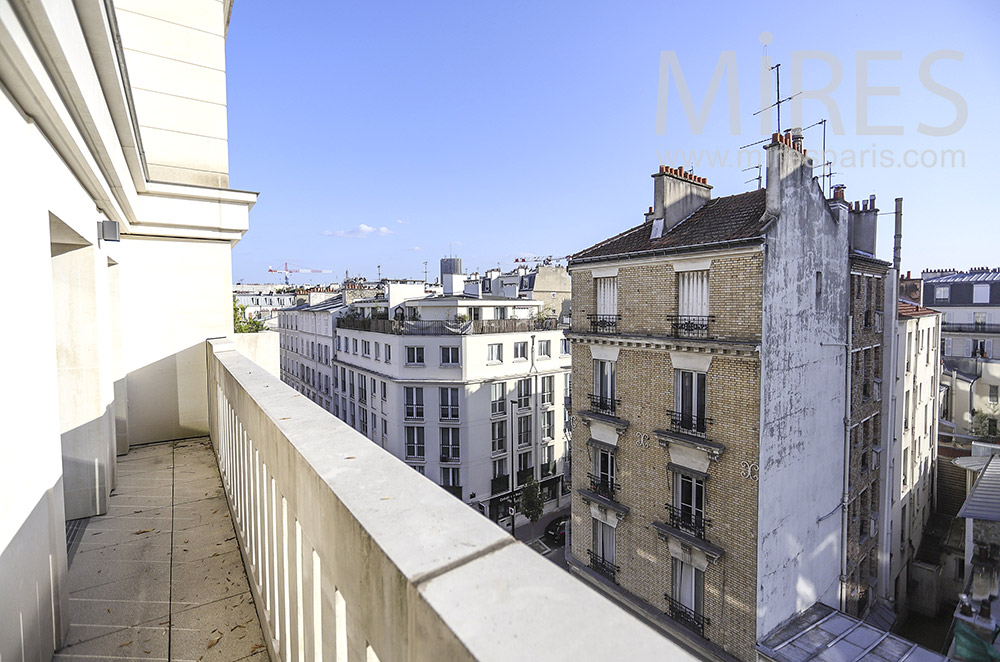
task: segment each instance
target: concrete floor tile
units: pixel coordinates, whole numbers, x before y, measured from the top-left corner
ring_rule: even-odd
[[[250,659],[263,662],[268,658],[212,447],[202,440],[136,447],[118,461],[119,485],[112,494],[108,513],[89,520],[69,571],[71,632],[67,644],[54,658],[61,662],[92,662],[96,659],[167,659],[185,662]]]

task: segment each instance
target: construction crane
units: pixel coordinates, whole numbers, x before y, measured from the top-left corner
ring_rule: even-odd
[[[284,281],[285,285],[289,285],[289,274],[296,273],[334,273],[333,270],[302,269],[289,269],[289,265],[286,261],[284,264],[284,269],[275,269],[269,266],[268,271],[270,273],[277,273],[284,274]]]

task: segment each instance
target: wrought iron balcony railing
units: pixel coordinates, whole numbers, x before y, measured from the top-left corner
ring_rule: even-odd
[[[688,532],[701,539],[705,539],[706,527],[711,525],[711,520],[707,518],[701,513],[696,512],[689,508],[673,506],[668,504],[666,508],[668,512],[670,526],[680,530]]]
[[[462,486],[456,486],[442,486],[443,488],[454,496],[460,499],[462,498]]]
[[[977,323],[968,323],[942,322],[941,326],[943,332],[958,333],[972,333],[995,334],[1000,333],[1000,324],[996,323],[987,323],[983,322]]]
[[[560,328],[558,320],[554,318],[536,319],[476,320],[462,322],[442,320],[397,320],[362,318],[338,318],[336,328],[396,335],[421,335],[425,336],[446,335],[462,335],[508,333],[553,330]]]
[[[668,315],[667,320],[671,323],[672,329],[672,336],[680,338],[710,338],[710,326],[714,321],[715,317],[711,315]]]
[[[549,462],[541,464],[541,474],[542,478],[546,478],[555,474],[556,470],[556,463],[554,460]]]
[[[591,550],[587,551],[590,558],[590,567],[600,574],[617,583],[615,578],[616,572],[620,569],[617,565],[599,555]]]
[[[667,412],[671,419],[671,427],[674,432],[683,433],[698,436],[705,436],[707,429],[707,424],[712,422],[712,418],[705,416],[700,416],[693,412],[687,412],[671,411]]]
[[[617,334],[617,328],[621,315],[615,314],[611,315],[605,314],[588,314],[588,319],[591,325],[591,332],[596,333]]]
[[[704,636],[704,629],[705,625],[710,624],[710,619],[703,615],[698,613],[674,598],[669,594],[665,594],[665,598],[668,604],[668,609],[667,614],[672,618],[702,636]]]
[[[621,400],[599,395],[589,394],[590,404],[590,408],[593,412],[616,417]]]
[[[457,448],[452,451],[442,450],[440,457],[440,462],[445,463],[449,463],[460,462],[459,452]]]
[[[601,476],[589,473],[587,475],[590,482],[591,491],[612,501],[617,502],[616,493],[620,489],[620,485],[614,481],[612,477],[606,476]]]

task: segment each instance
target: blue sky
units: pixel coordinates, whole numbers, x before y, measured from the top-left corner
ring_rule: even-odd
[[[831,79],[831,60],[843,78],[829,95],[843,122],[842,136],[828,128],[827,147],[839,158],[833,182],[845,184],[849,200],[877,195],[882,211],[892,211],[894,197],[904,197],[903,268],[999,266],[993,193],[999,179],[993,159],[1000,151],[1000,84],[1000,4],[992,2],[920,3],[694,3],[657,2],[353,3],[236,1],[228,33],[227,60],[231,187],[262,192],[250,218],[251,230],[234,250],[234,278],[246,282],[273,282],[266,269],[286,261],[303,267],[369,276],[422,277],[426,260],[433,279],[440,256],[461,255],[467,270],[511,265],[518,256],[565,256],[639,223],[652,200],[652,174],[660,163],[691,166],[709,181],[716,197],[750,190],[755,172],[736,166],[738,147],[764,138],[760,122],[762,33],[769,33],[768,59],[782,64],[782,97],[792,92],[792,58],[802,56],[802,89],[821,89]],[[725,74],[700,133],[688,121],[673,71],[668,81],[664,131],[657,131],[661,52],[675,52],[696,111],[701,107],[721,56],[734,63],[739,95],[730,98]],[[858,135],[858,63],[868,59],[866,86],[898,88],[898,93],[867,95],[867,125],[902,127],[902,135]],[[800,103],[802,126],[832,115],[826,104],[807,98]],[[880,222],[879,256],[892,259],[892,217]],[[818,154],[823,136],[819,127],[806,131],[806,147]],[[944,137],[919,133],[918,125],[953,127]],[[708,164],[708,158],[728,150],[729,164]],[[738,105],[739,133],[732,134],[730,109]],[[782,107],[782,128],[792,126],[788,103]],[[331,276],[298,277],[293,282],[327,282]],[[954,126],[961,105],[968,109],[964,125]],[[933,85],[919,76],[926,58]],[[822,51],[826,60],[803,56],[803,51]]]

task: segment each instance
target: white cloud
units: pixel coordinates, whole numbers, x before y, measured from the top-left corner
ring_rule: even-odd
[[[399,224],[408,224],[408,221],[401,219],[396,219],[396,223]]]
[[[373,235],[384,236],[392,234],[391,230],[384,226],[376,228],[362,223],[355,228],[348,230],[326,230],[321,233],[326,236],[363,239]]]
[[[408,249],[411,251],[418,252],[422,250],[423,249],[419,246],[413,246]]]

